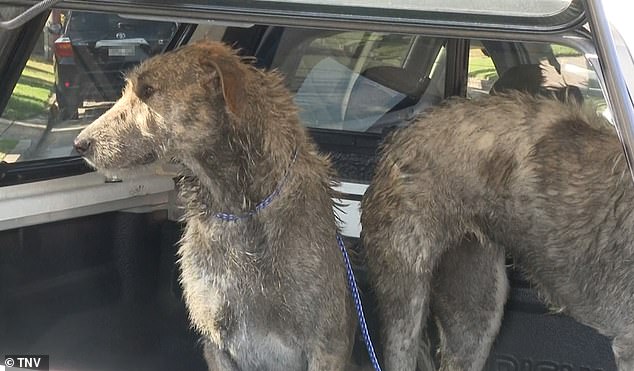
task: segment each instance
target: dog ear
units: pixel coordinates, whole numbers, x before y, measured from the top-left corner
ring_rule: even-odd
[[[229,59],[219,58],[214,60],[208,59],[203,62],[213,68],[217,74],[220,86],[222,90],[224,100],[228,108],[233,114],[237,115],[242,111],[240,109],[246,100],[246,92],[244,88],[244,72],[241,66],[236,65],[236,62]]]

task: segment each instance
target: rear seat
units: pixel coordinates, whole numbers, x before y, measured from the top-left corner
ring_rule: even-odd
[[[510,68],[502,73],[499,78],[493,85],[490,94],[494,95],[513,90],[521,91],[532,95],[551,96],[563,101],[575,102],[582,105],[584,100],[580,89],[576,86],[566,84],[561,76],[553,66],[541,64],[522,64]]]

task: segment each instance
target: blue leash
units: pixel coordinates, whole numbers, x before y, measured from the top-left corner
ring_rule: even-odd
[[[362,335],[365,344],[370,358],[371,363],[375,371],[381,371],[369,333],[357,284],[347,251],[343,239],[338,232],[336,236],[339,249],[341,250],[346,268],[346,272],[349,289],[352,295],[359,322]],[[214,213],[215,217],[223,221],[230,222],[235,222],[249,218],[253,216],[271,204],[274,200],[281,192],[283,186],[286,182],[289,172],[297,157],[297,151],[294,151],[292,160],[283,177],[274,191],[256,205],[254,209],[240,215],[223,212]]]
[[[373,344],[370,337],[366,322],[358,287],[345,245],[343,239],[340,234],[337,234],[337,239],[338,245],[342,253],[346,267],[348,284],[353,297],[354,302],[363,339],[365,343],[370,359],[372,365],[375,371],[381,371],[381,369],[374,350]]]

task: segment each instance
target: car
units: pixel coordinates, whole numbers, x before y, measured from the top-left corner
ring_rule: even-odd
[[[342,208],[336,211],[342,222],[342,232],[349,247],[362,253],[358,207],[374,171],[377,149],[389,133],[451,96],[479,97],[501,89],[561,91],[560,98],[573,99],[598,111],[612,122],[630,159],[634,153],[634,105],[627,90],[634,88],[634,63],[627,47],[633,41],[611,31],[602,1],[556,0],[529,2],[518,0],[433,1],[413,2],[398,0],[388,3],[367,0],[323,1],[299,0],[236,2],[192,0],[185,2],[148,0],[142,2],[88,1],[63,3],[59,10],[69,15],[60,41],[74,57],[56,55],[54,63],[45,61],[37,45],[49,13],[41,13],[21,27],[0,33],[0,176],[0,316],[0,354],[48,354],[51,368],[74,370],[206,370],[196,332],[190,330],[178,280],[176,250],[181,231],[181,208],[174,191],[174,175],[169,167],[158,172],[123,172],[106,176],[93,172],[73,150],[72,142],[78,132],[114,102],[125,71],[145,58],[203,38],[223,41],[237,48],[258,67],[279,70],[300,109],[301,117],[322,152],[329,154],[341,179]],[[485,370],[543,371],[616,370],[609,339],[566,316],[552,312],[522,275],[509,267],[511,290],[502,325]],[[87,27],[107,30],[100,36],[85,36],[93,44],[84,48],[73,31],[72,21],[80,13],[99,18]],[[372,295],[362,265],[356,270],[373,339],[379,343]],[[370,365],[361,340],[355,345],[354,360],[362,368]],[[117,41],[117,32],[127,33],[125,39],[144,39],[148,44],[133,42],[136,56],[132,57],[129,43]],[[1,0],[8,16],[21,14],[25,8]],[[63,117],[50,117],[50,98],[55,96]],[[79,76],[91,86],[70,92]],[[90,62],[101,55],[108,63],[78,63],[80,55]],[[136,34],[120,31],[144,21]],[[85,99],[95,108],[76,112]],[[439,336],[430,322],[431,339],[437,344]],[[62,66],[74,66],[74,72],[62,71]],[[106,18],[110,27],[98,26]]]
[[[115,14],[79,11],[68,11],[65,18],[64,32],[54,42],[55,93],[61,119],[77,118],[79,109],[86,100],[99,100],[116,101],[124,84],[123,73],[149,57],[163,51],[175,32],[177,24],[173,22],[155,22],[139,19],[125,18]]]

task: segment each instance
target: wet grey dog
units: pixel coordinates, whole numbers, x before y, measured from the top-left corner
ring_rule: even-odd
[[[210,370],[344,370],[350,357],[355,325],[343,261],[336,239],[338,229],[333,211],[332,173],[328,160],[320,155],[299,121],[297,110],[280,77],[244,64],[230,48],[218,43],[201,42],[149,59],[128,75],[122,98],[108,111],[79,134],[74,145],[90,164],[103,171],[133,167],[162,159],[170,159],[182,165],[183,176],[179,189],[186,206],[186,226],[179,251],[182,285],[192,324],[206,339],[205,354]],[[241,216],[240,220],[230,221],[231,215]]]
[[[482,370],[500,326],[508,285],[504,267],[504,253],[510,255],[548,303],[612,339],[614,352],[620,371],[634,369],[634,189],[621,146],[612,128],[596,115],[582,112],[577,106],[517,93],[471,101],[456,99],[434,109],[387,140],[373,181],[364,198],[362,206],[363,240],[368,253],[370,276],[377,295],[383,342],[384,369],[388,371],[415,370],[425,322],[431,310],[439,326],[441,343],[441,370]],[[430,367],[426,360],[418,360],[420,368]]]

